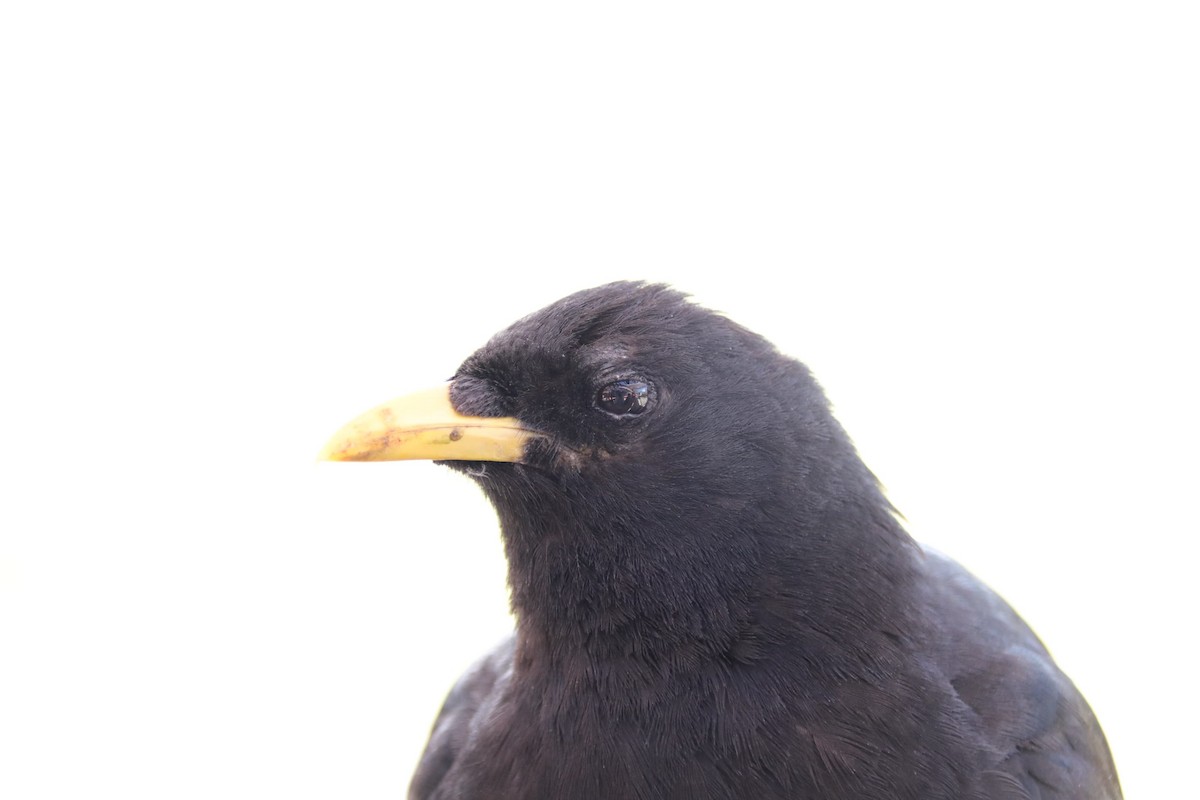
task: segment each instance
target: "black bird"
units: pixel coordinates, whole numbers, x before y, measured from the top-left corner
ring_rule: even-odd
[[[349,424],[326,447],[331,460],[437,459],[477,480],[497,510],[506,549],[516,633],[462,677],[445,702],[409,791],[414,800],[618,799],[959,800],[1109,800],[1122,797],[1105,738],[1090,709],[1029,628],[1004,601],[953,562],[910,539],[806,368],[748,330],[661,285],[616,283],[574,294],[510,326],[464,362],[448,386],[385,405]]]

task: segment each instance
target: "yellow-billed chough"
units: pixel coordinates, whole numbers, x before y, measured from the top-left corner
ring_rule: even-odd
[[[517,628],[513,638],[463,676],[444,704],[410,789],[413,800],[604,799],[975,800],[1112,800],[1122,795],[1102,731],[1086,703],[1027,626],[1000,598],[955,563],[916,544],[900,526],[872,473],[862,463],[809,371],[760,337],[663,286],[617,282],[570,296],[510,326],[464,362],[448,385],[382,406],[352,422],[329,443],[323,456],[333,460],[436,459],[475,478],[495,506],[503,533]]]

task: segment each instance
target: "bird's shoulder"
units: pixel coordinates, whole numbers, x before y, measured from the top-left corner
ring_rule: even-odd
[[[454,764],[465,748],[477,713],[507,680],[511,673],[515,644],[515,636],[511,636],[466,671],[452,688],[434,722],[428,743],[415,771],[409,790],[409,800],[432,800],[440,796],[438,792]]]
[[[1034,632],[1004,600],[955,561],[927,548],[924,559],[926,600],[937,640],[933,648],[939,667],[955,693],[976,718],[981,734],[995,754],[994,767],[986,776],[986,797],[1016,800],[1119,799],[1121,795],[1112,760],[1101,729],[1084,697],[1061,671]]]

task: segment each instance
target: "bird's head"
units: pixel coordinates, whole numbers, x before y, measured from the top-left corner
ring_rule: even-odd
[[[322,456],[330,460],[434,459],[475,477],[498,505],[536,492],[546,504],[558,493],[575,491],[614,512],[710,517],[721,508],[742,511],[758,497],[797,486],[816,460],[843,438],[830,417],[823,395],[802,364],[779,354],[767,341],[718,314],[690,302],[685,295],[661,285],[620,282],[573,294],[519,321],[499,333],[460,366],[449,384],[388,403],[359,417],[333,437]]]
[[[550,582],[556,592],[575,581],[594,605],[606,585],[615,598],[627,592],[644,594],[642,583],[652,581],[665,597],[737,591],[753,584],[767,560],[779,558],[832,503],[847,499],[881,509],[886,506],[870,473],[862,466],[807,369],[757,335],[665,286],[622,281],[573,294],[519,321],[499,333],[461,365],[448,385],[380,406],[347,425],[328,445],[323,456],[332,460],[435,459],[475,478],[495,505],[504,530],[516,605],[522,606],[522,591]]]

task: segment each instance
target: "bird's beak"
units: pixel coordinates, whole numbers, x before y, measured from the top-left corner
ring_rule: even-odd
[[[448,460],[518,462],[522,460],[526,443],[538,434],[528,429],[513,417],[470,417],[459,414],[449,400],[450,383],[443,386],[408,395],[377,407],[359,416],[336,433],[320,453],[319,459],[335,461]]]

